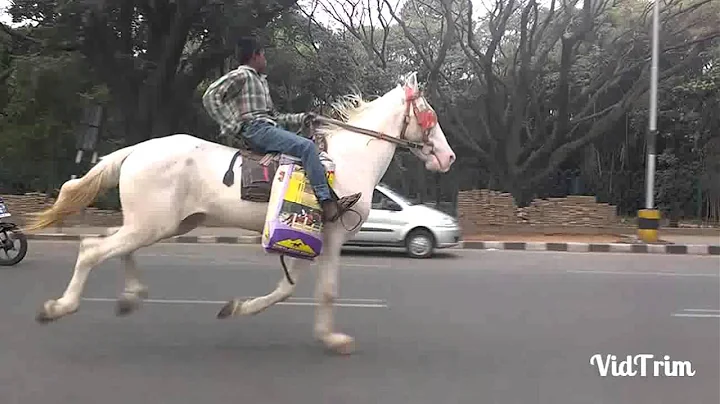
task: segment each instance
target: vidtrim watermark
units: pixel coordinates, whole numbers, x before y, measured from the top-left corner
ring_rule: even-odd
[[[693,369],[690,361],[670,360],[669,355],[664,355],[661,360],[656,360],[654,354],[649,354],[627,355],[625,360],[618,361],[618,356],[610,354],[606,355],[596,354],[590,358],[590,365],[596,366],[601,377],[606,377],[609,375],[615,377],[632,377],[637,376],[646,377],[650,376],[655,377],[677,377],[694,376],[697,372]]]

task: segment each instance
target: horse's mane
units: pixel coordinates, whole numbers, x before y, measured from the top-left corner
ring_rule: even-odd
[[[357,91],[341,97],[332,102],[330,106],[332,117],[346,123],[359,117],[370,110],[372,101],[365,100],[360,92]],[[330,124],[323,124],[316,129],[319,134],[328,137],[343,129]]]
[[[347,122],[357,117],[367,110],[370,103],[364,99],[361,93],[356,92],[344,96],[334,101],[331,105],[334,115],[344,122]]]

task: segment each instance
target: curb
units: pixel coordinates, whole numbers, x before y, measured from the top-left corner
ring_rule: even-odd
[[[565,243],[551,242],[513,242],[491,241],[461,241],[457,248],[461,249],[480,250],[542,251],[567,252],[618,253],[691,255],[720,255],[720,245],[660,244],[625,243],[583,243],[569,242]],[[178,236],[159,241],[160,244],[175,243],[204,244],[227,244],[244,245],[259,244],[261,240],[261,235],[255,236]],[[76,234],[54,233],[45,233],[41,234],[27,234],[28,240],[61,241],[78,241],[90,237],[107,237],[102,234]]]
[[[643,244],[639,243],[635,244],[615,243],[581,243],[569,242],[565,243],[551,242],[511,242],[489,241],[463,241],[460,248],[464,249],[485,250],[491,249],[500,250],[535,251],[577,252],[615,253],[662,254],[685,255],[720,255],[720,245],[697,245],[675,244]]]

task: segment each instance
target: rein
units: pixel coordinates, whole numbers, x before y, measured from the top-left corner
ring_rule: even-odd
[[[422,150],[425,146],[429,145],[429,135],[431,130],[437,123],[437,116],[432,109],[419,110],[416,103],[417,99],[423,97],[420,93],[409,87],[405,87],[405,94],[406,106],[404,118],[404,123],[399,138],[393,137],[381,132],[354,126],[338,120],[322,116],[316,116],[314,120],[316,121],[334,125],[348,130],[392,143],[408,149],[417,149]],[[418,121],[419,126],[423,129],[423,142],[418,142],[412,141],[405,139],[405,134],[410,123],[410,114],[412,110]]]
[[[424,145],[419,142],[415,142],[404,139],[399,139],[377,131],[362,128],[351,125],[344,122],[322,116],[317,116],[314,120],[338,126],[348,130],[390,142],[411,149],[422,149]]]

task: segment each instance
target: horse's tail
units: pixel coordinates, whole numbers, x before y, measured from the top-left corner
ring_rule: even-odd
[[[58,197],[53,206],[41,212],[30,215],[32,219],[24,230],[29,231],[42,229],[52,225],[90,205],[103,190],[117,186],[119,182],[120,169],[124,161],[136,147],[130,146],[118,150],[104,157],[82,177],[66,181],[61,187]]]

